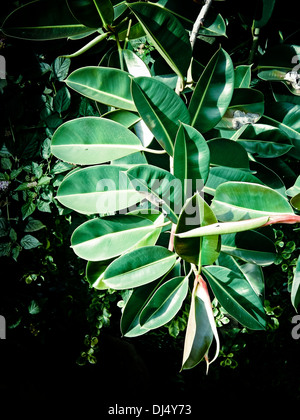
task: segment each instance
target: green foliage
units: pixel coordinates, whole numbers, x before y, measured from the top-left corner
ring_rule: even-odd
[[[55,13],[56,1],[31,2],[9,14],[1,29],[8,36],[34,40],[48,40],[70,38],[75,42],[84,40],[86,36],[97,35],[73,54],[62,54],[50,65],[40,63],[44,75],[43,106],[40,112],[41,124],[15,148],[16,134],[11,126],[9,140],[4,142],[1,151],[1,190],[7,217],[1,217],[1,255],[10,255],[16,260],[20,251],[39,247],[43,242],[31,234],[48,228],[36,215],[38,211],[70,216],[78,221],[71,236],[72,250],[86,263],[86,278],[101,298],[89,310],[98,312],[97,333],[87,337],[79,363],[95,362],[100,328],[109,324],[110,297],[120,290],[125,296],[121,314],[121,333],[127,337],[136,337],[166,325],[174,338],[185,330],[182,369],[190,369],[205,358],[208,366],[220,354],[223,358],[220,365],[236,367],[233,351],[220,347],[218,332],[233,322],[247,330],[277,329],[280,310],[265,298],[264,268],[276,262],[287,275],[293,306],[299,305],[299,264],[290,259],[297,246],[291,241],[285,244],[277,230],[275,240],[268,226],[277,223],[299,223],[298,174],[293,171],[300,154],[299,103],[299,75],[291,64],[300,48],[284,42],[260,55],[257,46],[258,32],[268,23],[275,2],[264,2],[260,21],[253,17],[254,37],[248,63],[242,66],[225,42],[226,25],[221,15],[208,12],[208,26],[196,29],[196,44],[206,49],[206,56],[193,49],[189,32],[194,23],[185,11],[167,2],[64,1],[60,14]],[[70,70],[72,60],[96,46],[103,50],[100,65],[86,65]],[[22,201],[16,216],[10,213],[10,200]],[[38,315],[40,306],[32,300],[29,312]],[[283,95],[275,90],[279,80],[287,88]],[[215,339],[216,346],[215,356],[210,361],[209,350]],[[213,311],[211,296],[218,302]],[[19,159],[21,147],[24,164]],[[78,105],[72,108],[73,97]],[[28,274],[26,282],[33,281]]]

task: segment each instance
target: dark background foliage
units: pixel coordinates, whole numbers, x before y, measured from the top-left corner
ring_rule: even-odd
[[[0,400],[28,406],[33,411],[41,402],[44,407],[48,405],[83,406],[88,413],[91,408],[103,414],[110,404],[141,405],[166,403],[171,404],[190,403],[197,414],[205,407],[210,408],[222,401],[220,408],[243,401],[245,405],[251,404],[288,405],[299,402],[300,394],[300,371],[299,342],[291,337],[291,317],[296,313],[291,305],[287,284],[299,246],[299,238],[291,226],[278,226],[277,249],[287,257],[265,271],[266,285],[266,298],[270,303],[269,312],[270,322],[267,332],[244,332],[237,325],[235,330],[225,326],[220,329],[223,354],[211,367],[207,377],[202,363],[192,370],[180,372],[183,342],[182,331],[174,338],[165,327],[144,336],[132,339],[121,338],[119,326],[120,309],[117,304],[121,296],[91,289],[84,278],[85,267],[69,247],[69,237],[74,228],[81,221],[64,213],[53,199],[54,191],[50,184],[35,185],[31,191],[34,197],[20,193],[17,200],[13,195],[13,190],[23,182],[37,182],[41,178],[32,162],[41,170],[43,176],[59,181],[61,174],[53,172],[54,163],[46,150],[48,134],[63,120],[80,115],[89,115],[97,112],[93,103],[81,103],[79,97],[73,92],[70,106],[61,116],[57,111],[45,116],[45,89],[56,90],[63,87],[63,83],[54,75],[52,66],[57,56],[67,50],[69,41],[30,42],[6,38],[2,36],[0,54],[5,55],[7,66],[7,84],[0,95],[0,127],[1,173],[8,173],[11,177],[8,191],[1,192],[1,217],[5,218],[8,207],[10,222],[7,235],[1,242],[10,244],[1,258],[0,312],[7,320],[7,338],[0,341]],[[230,53],[235,63],[241,63],[247,60],[252,41],[251,30],[255,2],[234,1],[214,2],[214,7],[228,22],[226,39],[222,41],[222,47]],[[277,44],[279,40],[279,31],[290,37],[289,42],[297,44],[299,38],[297,13],[290,13],[293,6],[285,7],[285,2],[278,1],[269,24],[263,28],[260,43],[261,49]],[[38,220],[45,226],[32,234],[41,245],[30,249],[21,249],[19,245],[28,221],[22,218],[25,204],[32,200],[36,205],[31,217]],[[71,70],[82,65],[96,65],[103,52],[100,46],[71,62]],[[205,64],[212,54],[204,42],[196,44],[196,52]],[[5,2],[1,7],[1,20],[21,2]],[[289,167],[296,172],[299,163],[289,157]],[[199,10],[199,5],[190,1],[192,8]],[[16,176],[10,175],[19,168],[23,170]],[[37,202],[42,193],[43,202]],[[265,95],[271,94],[266,86]],[[3,149],[4,142],[9,150]],[[292,242],[295,246],[289,251]]]

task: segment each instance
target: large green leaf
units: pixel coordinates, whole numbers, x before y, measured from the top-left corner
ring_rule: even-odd
[[[147,199],[152,205],[152,209],[160,208],[168,218],[175,223],[177,223],[178,217],[182,207],[183,201],[183,194],[181,181],[167,171],[158,167],[146,164],[147,165],[137,165],[131,168],[127,171],[127,175],[130,180],[132,186],[140,195],[141,199]]]
[[[88,27],[94,28],[105,27],[113,22],[114,16],[114,10],[112,4],[110,0],[66,0],[69,7],[72,13],[77,20],[81,23]]]
[[[192,127],[182,123],[178,131],[175,143],[174,152],[174,176],[181,180],[184,190],[185,197],[191,197],[197,191],[202,190],[203,186],[207,179],[209,173],[210,153],[207,143],[204,138],[197,130]]]
[[[105,104],[111,106],[132,111],[136,111],[134,103],[132,99],[130,88],[131,80],[129,75],[127,72],[114,68],[91,66],[81,68],[77,69],[71,73],[65,81],[68,86],[83,95],[91,99]]]
[[[91,261],[98,261],[107,260],[115,257],[132,248],[147,235],[158,227],[147,219],[138,216],[130,215],[119,215],[102,218],[96,218],[88,221],[80,225],[73,233],[71,239],[72,248],[77,255],[82,258]]]
[[[235,68],[234,73],[235,78],[234,81],[234,88],[248,88],[250,87],[251,77],[251,66],[249,65],[240,65]]]
[[[150,330],[144,326],[142,327],[139,322],[139,316],[145,305],[162,282],[162,279],[159,279],[152,282],[139,287],[134,288],[129,298],[124,307],[121,318],[121,331],[124,336],[129,337],[133,337],[141,335],[146,333]]]
[[[238,138],[236,142],[242,145],[248,153],[251,153],[254,157],[265,158],[272,158],[280,156],[288,152],[293,146],[291,143],[289,138],[285,135],[277,128],[270,125],[257,123],[259,124],[254,124],[248,125]]]
[[[246,232],[241,232],[230,234],[226,234],[222,236],[222,240],[221,251],[227,254],[240,259],[244,261],[249,262],[263,266],[266,266],[274,263],[276,256],[276,249],[272,240],[266,236],[254,230],[251,230]]]
[[[178,234],[187,233],[192,229],[199,226],[208,226],[217,222],[216,218],[212,211],[205,201],[201,197],[199,193],[197,193],[186,202],[180,215],[175,233],[174,244],[175,249],[178,255],[184,259],[184,260],[197,265],[207,265],[212,264],[218,257],[220,249],[220,239],[219,235],[206,236],[202,237],[184,238],[179,237]]]
[[[264,115],[260,121],[261,123],[268,124],[275,127],[279,128],[291,141],[294,147],[290,152],[292,156],[298,159],[300,158],[300,106],[290,103],[282,102],[277,103],[272,103],[266,107]]]
[[[219,166],[210,168],[209,176],[204,189],[205,192],[211,195],[215,195],[215,192],[218,186],[226,182],[231,181],[239,181],[244,182],[259,183],[264,184],[258,177],[253,174],[249,171],[237,168]]]
[[[66,122],[57,129],[52,138],[51,149],[52,153],[58,158],[68,162],[83,165],[98,164],[108,162],[142,150],[143,147],[139,139],[129,130],[119,123],[104,118],[94,117],[84,117]]]
[[[284,213],[293,214],[292,208],[286,199],[279,193],[266,186],[244,182],[228,182],[218,186],[211,206],[218,219],[222,221],[234,221],[255,218],[262,216],[270,216]]]
[[[175,73],[183,79],[185,76],[190,63],[192,53],[189,38],[187,33],[177,18],[167,11],[154,4],[148,3],[137,2],[135,3],[129,3],[128,5],[139,21],[148,37],[159,53],[165,60]]]
[[[83,214],[110,214],[120,210],[126,209],[141,201],[141,195],[130,186],[127,176],[123,171],[126,171],[126,167],[111,165],[97,165],[74,171],[67,175],[61,184],[57,192],[57,199],[65,206]]]
[[[103,282],[113,289],[125,289],[137,287],[151,282],[162,276],[170,270],[175,263],[176,259],[176,254],[161,246],[146,246],[134,250],[122,255],[110,264],[104,274]]]
[[[111,261],[110,260],[106,260],[104,261],[88,261],[86,267],[86,278],[90,285],[96,289],[100,290],[104,290],[108,288],[103,281],[103,276],[105,271],[107,267]]]
[[[235,272],[239,275],[242,275],[252,288],[253,290],[264,304],[265,290],[265,285],[262,267],[254,263],[244,262],[242,260],[221,252],[218,261],[218,265],[225,267]]]
[[[42,1],[36,0],[20,7],[11,13],[5,20],[1,29],[5,35],[13,37],[31,40],[45,40],[58,39],[86,33],[91,30],[77,21],[72,14],[64,1],[56,0],[46,0]]]
[[[194,287],[192,292],[190,309],[184,344],[184,348],[182,365],[182,369],[189,369],[195,367],[204,357],[207,363],[207,370],[210,363],[214,361],[218,355],[219,351],[219,340],[209,295],[206,284],[203,279],[199,277],[199,279],[194,281]],[[214,337],[216,340],[216,350],[214,358],[209,362],[208,352]]]
[[[159,287],[144,307],[140,315],[140,325],[149,329],[157,328],[169,322],[177,313],[181,307],[188,291],[188,277],[179,276],[169,280]]]
[[[133,79],[132,86],[132,94],[136,108],[148,127],[162,147],[166,150],[168,154],[173,155],[173,148],[177,131],[181,122],[189,124],[190,120],[189,113],[183,101],[172,89],[162,82],[153,78],[147,77],[139,77]]]
[[[189,107],[192,120],[191,125],[193,126],[201,132],[205,132],[213,128],[221,119],[229,106],[233,92],[234,86],[234,68],[230,57],[227,52],[222,49],[219,49],[212,58],[201,75],[193,93]]]
[[[237,168],[249,168],[249,160],[248,155],[244,147],[235,141],[229,139],[223,138],[218,138],[207,141],[207,144],[209,148],[210,154],[210,164],[214,165],[223,166],[227,166]]]
[[[132,337],[136,336],[141,335],[149,331],[145,326],[141,326],[139,321],[140,315],[142,311],[145,306],[157,289],[162,284],[169,279],[179,276],[181,268],[180,261],[177,261],[171,270],[165,275],[161,278],[153,281],[153,282],[134,288],[131,292],[129,299],[128,299],[122,312],[121,323],[121,333],[127,337]]]
[[[266,328],[266,323],[264,309],[262,302],[245,277],[240,274],[225,267],[215,266],[209,266],[204,268],[203,267],[203,272],[209,283],[217,299],[227,312],[247,328],[257,330],[262,330]]]

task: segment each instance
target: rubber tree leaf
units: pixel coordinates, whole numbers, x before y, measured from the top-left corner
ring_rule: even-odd
[[[210,164],[215,165],[222,166],[226,166],[238,168],[249,168],[249,160],[247,152],[243,146],[237,142],[229,139],[223,138],[216,138],[208,141],[207,143],[210,153]]]
[[[211,167],[210,170],[208,179],[204,187],[204,191],[209,194],[214,196],[217,188],[222,184],[229,181],[235,181],[257,183],[265,184],[262,181],[250,172],[242,169],[220,166],[216,167]]]
[[[197,83],[190,102],[189,109],[191,116],[191,125],[202,133],[206,132],[214,127],[221,119],[229,106],[233,92],[234,86],[234,68],[230,57],[227,52],[220,48],[211,59],[201,75]]]
[[[144,326],[142,327],[139,322],[139,317],[142,310],[157,288],[161,283],[161,279],[156,280],[142,286],[134,288],[130,296],[123,309],[120,323],[122,335],[129,337],[133,337],[145,334],[150,330]]]
[[[106,261],[89,261],[87,262],[85,274],[86,274],[86,278],[90,285],[94,288],[99,290],[103,290],[108,289],[107,285],[103,282],[103,276],[106,269],[110,262],[110,260]]]
[[[172,156],[176,134],[181,122],[189,124],[190,120],[189,113],[182,99],[172,89],[162,82],[153,78],[145,77],[133,78],[132,85],[132,96],[136,107],[142,118],[161,146],[165,149],[168,154]]]
[[[291,300],[292,304],[296,310],[298,310],[300,302],[300,257],[298,257],[298,258],[292,284],[291,295]]]
[[[272,15],[276,0],[263,0],[259,3],[262,3],[262,9],[260,17],[260,19],[254,21],[254,25],[256,28],[260,28],[266,25],[270,19]]]
[[[248,125],[243,132],[236,140],[236,142],[244,147],[247,152],[252,154],[256,159],[256,157],[263,158],[272,158],[281,156],[291,150],[293,146],[289,138],[281,132],[278,128],[271,126],[267,124],[262,124],[258,123]]]
[[[80,257],[89,261],[101,261],[113,258],[129,250],[133,247],[147,235],[158,227],[148,219],[133,215],[119,215],[117,216],[109,216],[105,218],[96,218],[85,222],[75,229],[71,238],[71,244],[74,252]]]
[[[77,21],[71,13],[66,3],[59,0],[47,0],[41,1],[37,0],[26,4],[13,11],[5,20],[1,29],[5,35],[18,38],[32,40],[51,40],[64,38],[89,32],[91,30]]]
[[[234,73],[234,88],[248,88],[250,87],[251,77],[251,65],[240,65],[235,68]]]
[[[142,150],[143,146],[137,136],[121,124],[104,118],[96,117],[82,117],[66,122],[57,129],[52,137],[51,148],[52,153],[60,159],[68,162],[83,165],[99,164],[114,160]]]
[[[222,236],[222,242],[221,251],[236,258],[238,258],[244,261],[249,262],[263,266],[266,266],[274,263],[276,256],[276,249],[272,240],[265,235],[252,229],[251,231],[226,234]]]
[[[182,365],[182,369],[188,369],[192,368],[205,358],[207,363],[207,370],[210,363],[214,361],[218,355],[220,346],[219,339],[213,313],[210,299],[206,284],[202,278],[199,278],[199,280],[195,280],[191,298],[190,311],[186,331]],[[216,352],[214,357],[209,363],[208,352],[214,337],[216,340]]]
[[[170,13],[157,5],[149,3],[135,2],[137,3],[129,3],[128,5],[137,18],[151,42],[155,47],[158,52],[177,75],[183,79],[187,72],[190,62],[192,54],[191,47],[188,34],[178,19]]]
[[[161,246],[148,246],[139,248],[122,255],[110,264],[104,274],[104,282],[110,287],[114,289],[119,290],[137,287],[151,282],[162,276],[172,268],[176,260],[176,254]]]
[[[110,0],[67,0],[67,3],[72,13],[77,20],[81,23],[88,27],[93,28],[106,27],[112,23],[114,18],[114,10],[112,4]]]
[[[264,293],[265,285],[263,273],[262,268],[256,264],[247,262],[246,264],[241,260],[227,254],[221,253],[218,259],[218,264],[227,268],[235,272],[239,275],[242,275],[248,283],[249,283],[253,290],[264,304]]]
[[[234,221],[257,218],[264,216],[271,216],[281,214],[293,214],[293,209],[285,198],[279,193],[266,186],[244,182],[228,182],[218,186],[216,190],[214,198],[211,207],[218,219],[225,222],[228,221]]]
[[[131,186],[125,173],[126,167],[114,165],[97,165],[73,171],[65,177],[58,189],[56,197],[60,203],[69,208],[83,214],[110,214],[124,209],[124,211],[128,208],[140,202],[142,198],[140,194]]]
[[[293,207],[297,210],[300,210],[300,193],[298,193],[298,194],[291,198],[290,202]]]
[[[129,74],[126,72],[115,68],[92,66],[89,66],[77,69],[71,73],[65,81],[68,86],[82,95],[91,99],[113,107],[124,109],[131,111],[136,111],[136,109],[132,98],[130,89],[131,81]]]
[[[222,129],[232,129],[236,130],[246,124],[256,123],[264,113],[264,96],[259,90],[247,88],[237,88],[239,89],[234,89],[234,91],[228,108],[215,128]]]
[[[296,180],[293,186],[287,189],[285,194],[292,197],[300,193],[300,175],[299,175]]]
[[[217,266],[209,266],[204,268],[203,269],[203,273],[209,282],[215,296],[223,308],[240,323],[247,328],[255,330],[264,330],[266,327],[266,322],[264,308],[260,298],[257,295],[250,284],[245,279],[245,277],[238,273],[225,267]]]
[[[292,156],[298,159],[300,158],[300,106],[294,104],[283,102],[273,103],[267,106],[266,107],[264,115],[260,121],[262,123],[268,124],[278,128],[290,139],[294,147],[291,151]]]
[[[212,264],[218,257],[220,249],[220,238],[218,234],[210,236],[181,238],[184,234],[188,235],[191,230],[195,230],[195,226],[208,226],[215,223],[217,220],[214,214],[209,206],[202,198],[199,193],[197,193],[188,200],[183,208],[179,218],[175,233],[174,244],[175,250],[179,256],[188,262],[198,266]]]
[[[169,280],[159,287],[144,307],[140,315],[140,325],[150,329],[158,328],[171,320],[177,313],[180,309],[187,294],[188,290],[188,277],[180,276]]]
[[[130,74],[134,77],[151,77],[151,73],[149,69],[143,60],[136,54],[132,51],[128,49],[126,49],[122,51],[122,52],[127,69]]]
[[[208,178],[210,161],[210,151],[207,143],[203,136],[197,130],[190,126],[182,123],[179,128],[176,138],[174,149],[174,176],[181,180],[183,186],[185,199],[194,195],[198,191],[202,190],[203,186]]]
[[[129,169],[126,173],[131,184],[132,188],[134,188],[140,196],[140,200],[147,199],[152,205],[152,209],[161,209],[164,214],[174,223],[177,223],[179,214],[183,204],[183,194],[181,181],[169,172],[156,166],[145,164],[147,165],[137,165]]]

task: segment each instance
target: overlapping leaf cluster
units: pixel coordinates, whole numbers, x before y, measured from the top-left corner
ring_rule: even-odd
[[[183,369],[191,368],[205,358],[209,364],[208,352],[214,339],[218,356],[219,341],[211,304],[212,294],[228,314],[249,329],[260,330],[266,328],[263,267],[272,264],[276,258],[271,229],[262,227],[277,223],[299,223],[299,180],[289,186],[266,164],[266,160],[287,155],[300,158],[299,104],[297,100],[300,90],[293,68],[293,57],[298,54],[299,46],[281,44],[282,62],[272,61],[276,54],[266,54],[259,65],[258,76],[263,80],[284,82],[290,90],[282,100],[275,94],[275,101],[266,101],[263,92],[251,86],[251,65],[234,65],[229,54],[221,47],[214,50],[208,63],[201,63],[193,54],[189,36],[193,23],[184,13],[178,2],[160,1],[156,3],[138,2],[68,0],[60,5],[60,13],[56,14],[56,1],[35,1],[13,12],[4,23],[3,31],[8,35],[29,39],[54,39],[66,37],[81,37],[95,33],[96,37],[85,46],[68,56],[72,58],[108,39],[115,40],[119,58],[119,66],[87,66],[74,70],[65,80],[67,87],[90,99],[107,106],[107,112],[98,117],[83,117],[65,122],[55,132],[51,140],[51,149],[54,157],[77,166],[64,178],[56,194],[60,204],[88,217],[73,233],[71,243],[74,252],[87,262],[86,275],[91,285],[98,289],[131,290],[121,316],[121,332],[128,337],[138,336],[168,323],[179,311],[186,298],[191,303],[183,359]],[[130,41],[145,35],[158,54],[158,59],[165,62],[165,71],[156,73],[155,66],[149,68],[130,48]],[[223,37],[226,27],[221,15],[216,15],[210,25],[199,30],[201,36]],[[299,263],[292,291],[292,302],[296,308],[299,302]]]

